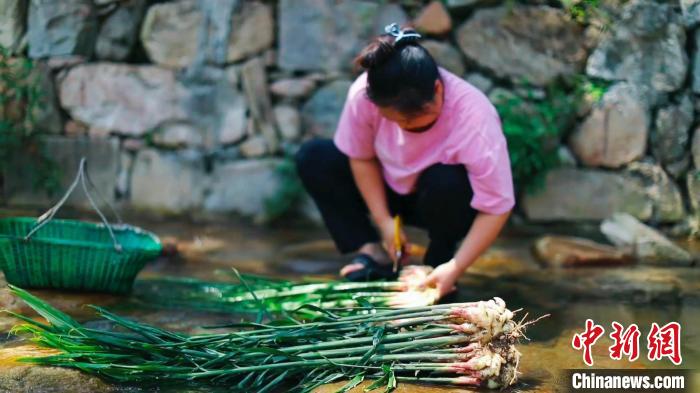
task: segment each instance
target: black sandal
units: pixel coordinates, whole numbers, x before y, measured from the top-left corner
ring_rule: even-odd
[[[357,263],[364,265],[361,269],[352,272],[344,276],[345,280],[358,282],[380,280],[395,280],[398,276],[398,272],[394,272],[392,264],[385,265],[379,264],[370,256],[366,254],[359,254],[351,260],[350,264]]]

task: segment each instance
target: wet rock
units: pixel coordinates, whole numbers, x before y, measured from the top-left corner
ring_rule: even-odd
[[[691,28],[696,26],[700,21],[700,1],[696,0],[680,0],[680,2],[683,18],[683,22],[686,27]]]
[[[662,234],[656,230],[642,223],[634,217],[628,214],[622,213],[616,213],[601,223],[601,231],[615,245],[628,249],[642,262],[656,264],[689,266],[692,262],[692,256],[685,250],[673,243]]]
[[[280,191],[281,181],[276,172],[277,167],[281,161],[273,159],[263,159],[259,160],[249,160],[226,163],[215,167],[212,176],[210,193],[205,198],[203,206],[205,211],[215,213],[228,213],[233,212],[248,216],[259,218],[266,216],[265,201]]]
[[[14,365],[10,365],[0,368],[0,391],[7,392],[37,392],[70,393],[117,392],[118,389],[97,378],[73,369],[54,367],[45,367],[29,366],[19,362]],[[31,351],[25,350],[18,351],[14,348],[4,348],[1,352],[9,352],[8,356],[12,356],[12,352],[20,352],[16,355],[33,356],[46,356],[54,353],[39,349]]]
[[[595,170],[562,168],[553,170],[547,174],[544,189],[526,194],[523,199],[523,208],[529,219],[537,221],[570,220],[576,221],[585,220],[602,220],[617,212],[626,212],[644,220],[649,219],[652,213],[652,204],[639,180],[621,174]]]
[[[692,66],[691,73],[692,83],[692,90],[695,94],[700,93],[700,50],[696,49],[692,54]],[[694,37],[696,42],[700,42],[698,39],[700,39],[700,30],[696,30]]]
[[[612,26],[612,33],[602,41],[588,59],[586,73],[591,76],[608,80],[626,80],[636,84],[649,86],[659,92],[669,92],[677,90],[682,87],[688,69],[688,60],[685,51],[686,36],[678,18],[669,4],[641,1],[633,1],[626,4],[622,10],[620,20]]]
[[[290,141],[297,140],[301,135],[301,119],[299,111],[295,108],[289,105],[277,105],[273,109],[277,126],[283,139]]]
[[[465,66],[462,60],[462,55],[457,49],[446,43],[434,40],[425,40],[420,43],[433,57],[440,66],[457,75],[463,75],[465,71]]]
[[[493,82],[489,78],[482,74],[477,72],[473,72],[464,76],[464,79],[468,82],[473,85],[481,91],[486,94],[490,91],[493,86]]]
[[[43,137],[45,151],[60,169],[58,195],[49,196],[34,189],[34,183],[36,179],[36,173],[31,170],[32,166],[19,163],[11,166],[13,170],[4,172],[4,191],[7,204],[15,206],[39,206],[46,207],[56,202],[68,188],[73,181],[77,172],[81,158],[86,157],[88,164],[88,172],[99,193],[104,198],[110,202],[114,202],[114,193],[119,162],[119,145],[117,140],[113,139],[80,138],[57,136]],[[89,202],[81,188],[76,188],[75,193],[66,201],[67,205],[80,207],[92,210]]]
[[[647,162],[633,162],[626,169],[628,173],[640,179],[644,185],[647,195],[652,202],[653,206],[653,212],[652,219],[659,222],[674,222],[679,221],[685,217],[686,213],[682,195],[680,190],[676,183],[672,180],[660,166]]]
[[[418,31],[433,35],[442,35],[448,33],[452,28],[452,20],[443,3],[440,1],[434,0],[424,7],[414,21],[413,25]]]
[[[694,164],[696,168],[700,169],[700,128],[696,128],[694,131],[692,140],[691,151],[693,159]]]
[[[100,59],[118,61],[123,61],[127,59],[137,40],[138,36],[138,29],[145,11],[146,4],[146,0],[127,0],[129,1],[120,2],[116,10],[105,19],[100,29],[95,48],[95,54]]]
[[[201,7],[196,0],[181,0],[172,2],[156,4],[149,8],[141,30],[141,39],[148,56],[153,62],[167,66],[177,68],[184,67],[192,63],[197,53],[202,24],[204,20]],[[231,29],[226,57],[226,62],[235,62],[254,54],[259,53],[270,47],[274,39],[274,23],[271,10],[268,5],[255,1],[242,2],[231,19]]]
[[[37,84],[41,91],[41,95],[38,99],[39,103],[34,114],[36,125],[36,131],[57,134],[61,132],[63,127],[63,120],[61,115],[53,76],[50,68],[45,62],[36,62],[34,72],[32,77],[36,78]]]
[[[559,76],[573,75],[582,69],[587,55],[583,47],[583,28],[573,21],[561,10],[546,6],[517,6],[511,7],[506,6],[480,9],[457,30],[457,41],[463,53],[479,65],[490,70],[498,76],[518,81],[525,79],[537,85],[545,85]]]
[[[329,83],[316,91],[314,95],[302,106],[302,123],[305,131],[313,135],[327,137],[332,137],[335,131],[349,89],[352,82],[347,80],[337,80]]]
[[[309,78],[290,78],[286,79],[280,79],[270,84],[270,92],[274,95],[287,98],[302,98],[308,96],[313,91],[316,86],[316,82]]]
[[[687,151],[681,159],[675,162],[666,164],[664,168],[669,175],[673,178],[677,180],[681,178],[686,173],[688,169],[691,164],[691,156]]]
[[[94,6],[91,0],[66,0],[62,1],[44,0],[34,0],[29,3],[27,28],[29,51],[29,56],[33,58],[41,58],[66,55],[82,55],[88,57],[93,53],[97,28],[97,17]]]
[[[61,105],[73,118],[94,127],[118,132],[126,135],[139,136],[169,120],[187,118],[183,103],[186,96],[186,89],[176,79],[174,72],[153,66],[139,66],[104,63],[96,63],[78,66],[70,70],[59,85],[59,93]]]
[[[167,123],[155,130],[152,136],[153,143],[158,146],[173,149],[191,147],[200,147],[204,145],[203,133],[190,124],[184,123]]]
[[[261,58],[255,58],[248,61],[242,66],[241,75],[248,106],[255,129],[265,138],[267,149],[272,152],[277,151],[279,144],[279,140],[275,125],[275,121],[268,89],[267,80],[264,63]]]
[[[266,139],[260,135],[249,138],[240,145],[240,151],[243,157],[250,158],[258,158],[263,156],[270,151],[269,150]]]
[[[608,245],[598,243],[588,239],[574,237],[560,236],[545,236],[540,238],[535,242],[534,251],[536,257],[544,263],[550,266],[581,266],[604,265],[615,265],[624,264],[632,262],[632,258],[620,250]]]
[[[693,105],[689,95],[683,95],[678,102],[659,109],[657,113],[655,124],[655,128],[651,135],[650,143],[652,148],[652,152],[655,158],[664,165],[676,162],[681,161],[686,153],[686,149],[690,138],[689,131],[693,121]]]
[[[6,0],[0,3],[0,46],[8,49],[13,52],[17,49],[24,35],[26,27],[26,22],[27,2],[24,0]]]
[[[120,152],[120,162],[117,176],[115,193],[118,199],[126,199],[129,197],[131,180],[131,175],[133,167],[134,157],[133,153],[125,149]]]
[[[183,153],[165,152],[149,149],[137,152],[132,173],[130,191],[131,197],[130,202],[134,208],[164,213],[182,213],[201,206],[206,181],[202,159],[197,155],[190,156]]]
[[[351,1],[345,0],[280,0],[278,9],[279,31],[279,51],[278,64],[283,69],[293,71],[350,71],[352,60],[369,38],[379,33],[375,28],[379,15],[380,6],[377,2],[362,0]]]
[[[594,106],[591,112],[581,125],[571,136],[569,140],[569,146],[583,164],[590,166],[601,166],[616,168],[642,157],[646,150],[650,119],[648,113],[648,107],[640,91],[630,84],[622,83],[615,85],[605,93],[602,100]]]

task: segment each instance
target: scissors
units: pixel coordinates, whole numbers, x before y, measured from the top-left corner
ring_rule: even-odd
[[[403,247],[401,239],[401,220],[400,215],[397,214],[394,218],[394,239],[395,257],[393,267],[393,271],[395,274],[398,270],[398,265],[403,256]]]

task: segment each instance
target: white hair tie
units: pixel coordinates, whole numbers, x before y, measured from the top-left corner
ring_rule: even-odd
[[[394,43],[398,42],[403,38],[421,38],[421,35],[414,31],[406,32],[400,28],[397,23],[393,23],[384,27],[385,32],[395,37]]]

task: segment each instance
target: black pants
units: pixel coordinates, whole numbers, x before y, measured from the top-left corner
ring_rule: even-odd
[[[385,184],[388,207],[392,215],[400,214],[405,223],[428,230],[430,241],[423,263],[434,266],[449,261],[454,255],[458,244],[465,236],[470,228],[477,213],[470,205],[473,194],[464,165],[436,164],[425,169],[418,178],[415,191],[407,195],[398,194]],[[353,178],[348,157],[339,150],[331,140],[315,139],[307,142],[301,147],[296,156],[297,169],[303,184],[315,202],[340,253],[354,252],[366,243],[379,241],[380,237],[370,219],[368,209]]]

